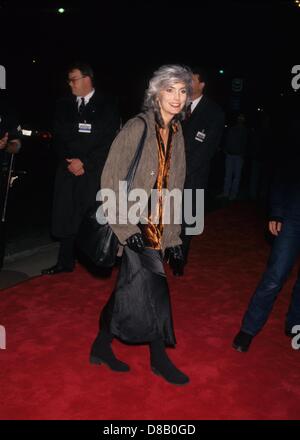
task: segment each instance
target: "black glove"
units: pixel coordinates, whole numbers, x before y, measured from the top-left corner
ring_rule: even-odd
[[[130,249],[136,252],[141,253],[145,248],[145,244],[141,233],[136,233],[128,238],[126,241],[127,244]]]
[[[169,264],[172,270],[174,275],[179,276],[183,275],[184,262],[184,258],[182,250],[182,247],[179,245],[175,245],[177,246],[170,247],[166,249],[165,254],[167,261]]]
[[[179,245],[175,245],[177,246],[170,247],[166,249],[165,254],[168,262],[171,264],[171,261],[175,260],[176,261],[179,263],[183,263],[184,259],[182,249],[183,248]]]

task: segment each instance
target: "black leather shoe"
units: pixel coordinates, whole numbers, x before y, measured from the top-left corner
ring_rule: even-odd
[[[52,275],[64,272],[73,272],[74,269],[69,269],[57,264],[49,268],[43,269],[42,268],[41,274],[44,275]]]
[[[168,382],[175,385],[184,385],[189,383],[189,379],[187,375],[186,375],[176,367],[168,356],[165,349],[165,344],[162,339],[158,339],[150,342],[150,361],[151,369],[154,374],[162,377]]]
[[[111,345],[111,339],[108,334],[104,334],[104,331],[102,337],[98,335],[93,344],[90,355],[90,363],[98,365],[103,364],[107,366],[112,370],[118,372],[128,372],[130,369],[129,365],[123,362],[116,358],[112,350]]]
[[[90,363],[93,364],[98,365],[103,364],[110,368],[112,371],[121,372],[126,372],[130,371],[130,367],[125,363],[115,358],[116,359],[108,359],[91,354],[90,357]]]
[[[178,370],[174,365],[172,369],[164,369],[156,367],[152,365],[151,364],[151,369],[152,371],[155,375],[163,377],[166,381],[174,385],[185,385],[189,383],[189,377],[179,370]]]
[[[232,346],[233,348],[240,352],[247,352],[252,341],[253,337],[253,336],[243,331],[239,331],[239,332],[235,337],[233,341]]]

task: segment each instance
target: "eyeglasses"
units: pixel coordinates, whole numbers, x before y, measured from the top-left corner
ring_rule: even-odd
[[[72,78],[67,80],[68,85],[69,84],[74,83],[77,81],[86,77],[86,75],[83,76],[78,78]]]

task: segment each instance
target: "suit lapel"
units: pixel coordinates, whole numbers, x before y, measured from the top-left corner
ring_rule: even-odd
[[[76,96],[72,95],[70,99],[69,105],[70,107],[70,113],[71,111],[74,116],[72,116],[76,119],[78,119],[79,115],[78,110],[78,106]]]
[[[203,94],[203,96],[192,113],[188,122],[192,121],[194,119],[200,114],[204,111],[206,104],[206,98]]]
[[[87,104],[86,103],[86,107],[87,109],[95,107],[96,99],[97,101],[96,90],[94,93]]]

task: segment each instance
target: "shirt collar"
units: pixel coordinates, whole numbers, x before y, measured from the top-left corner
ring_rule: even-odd
[[[193,111],[200,101],[202,99],[203,95],[200,96],[194,100],[192,101],[191,106],[191,112],[193,112]]]
[[[78,104],[81,103],[81,99],[84,98],[85,105],[87,105],[90,99],[91,99],[95,92],[95,90],[94,88],[91,92],[83,97],[81,96],[77,96],[77,102]]]

